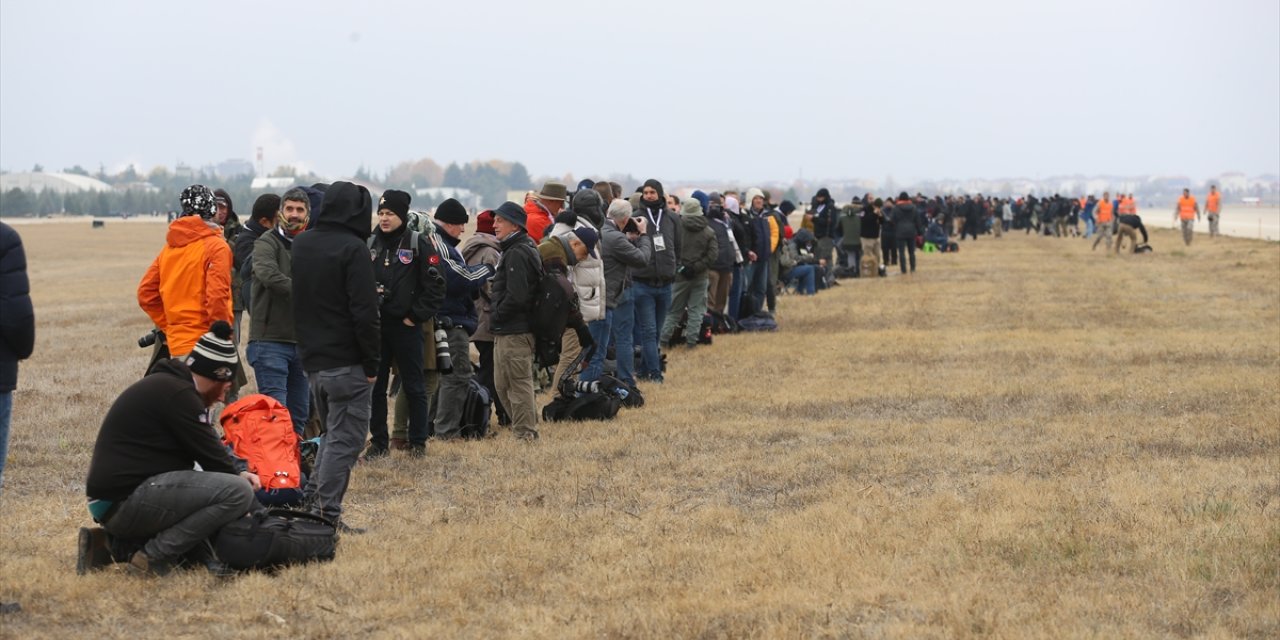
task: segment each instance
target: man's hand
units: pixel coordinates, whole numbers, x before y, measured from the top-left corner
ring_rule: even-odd
[[[646,234],[648,221],[645,217],[641,216],[636,218],[636,223],[639,230],[640,234]]]
[[[406,326],[411,327],[415,326],[414,322],[408,317],[403,318],[403,324]]]
[[[753,263],[757,261],[757,254],[753,251],[748,251],[748,261]]]
[[[261,490],[262,488],[261,482],[257,474],[256,474],[247,471],[239,473],[240,477],[246,479],[254,490]]]

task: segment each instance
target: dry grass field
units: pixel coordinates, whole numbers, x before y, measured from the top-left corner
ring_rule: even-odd
[[[648,405],[608,424],[544,424],[542,441],[527,446],[506,434],[486,442],[433,445],[425,461],[398,456],[357,468],[348,498],[349,520],[371,532],[342,539],[336,562],[221,581],[197,570],[158,580],[135,579],[113,571],[78,578],[74,573],[76,528],[89,522],[82,486],[99,420],[117,393],[139,376],[148,354],[133,343],[150,326],[134,301],[135,284],[163,239],[163,225],[110,223],[102,230],[56,225],[23,226],[39,323],[36,357],[22,366],[0,514],[0,601],[20,601],[22,612],[0,617],[0,638],[143,637],[349,638],[353,637],[876,638],[1280,637],[1280,244],[1202,236],[1187,250],[1172,230],[1153,233],[1154,255],[1103,256],[1080,241],[1014,236],[966,243],[959,255],[922,255],[916,276],[852,281],[814,298],[784,297],[777,334],[718,337],[713,347],[672,355],[667,385],[646,387]]]

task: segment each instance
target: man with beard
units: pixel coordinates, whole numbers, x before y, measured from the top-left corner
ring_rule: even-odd
[[[278,224],[263,233],[254,241],[251,258],[254,276],[252,281],[250,307],[250,333],[246,356],[255,373],[258,391],[275,399],[288,408],[295,433],[301,437],[310,412],[310,390],[297,345],[292,297],[293,284],[292,253],[293,240],[305,229],[309,221],[310,203],[306,193],[301,188],[292,188],[279,201]]]
[[[638,334],[642,360],[637,372],[637,379],[661,382],[663,378],[659,347],[659,330],[670,308],[672,292],[671,288],[675,278],[680,247],[676,216],[666,210],[666,195],[660,182],[650,178],[642,186],[638,213],[647,220],[647,233],[652,240],[653,256],[646,266],[633,272],[633,286],[636,330]]]
[[[833,265],[832,255],[835,245],[835,241],[841,236],[841,230],[839,224],[839,210],[832,200],[828,189],[820,188],[812,199],[809,214],[812,218],[813,232],[817,242],[817,258],[829,265]]]

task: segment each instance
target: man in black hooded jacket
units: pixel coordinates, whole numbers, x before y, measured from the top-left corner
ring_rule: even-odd
[[[292,253],[293,290],[292,299],[299,353],[327,430],[305,492],[314,509],[330,519],[339,520],[351,470],[365,442],[370,418],[370,390],[377,374],[381,354],[379,308],[376,283],[366,240],[370,234],[372,199],[367,189],[348,182],[336,182],[327,189],[314,228],[296,237]],[[358,531],[340,524],[340,529],[350,532]]]

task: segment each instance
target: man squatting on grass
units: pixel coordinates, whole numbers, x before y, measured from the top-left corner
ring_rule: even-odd
[[[132,572],[148,575],[163,575],[227,523],[245,515],[254,503],[254,490],[261,488],[258,475],[238,469],[213,428],[209,407],[223,399],[231,385],[238,358],[229,323],[218,321],[198,340],[184,360],[168,359],[158,362],[147,376],[124,390],[106,414],[94,448],[86,485],[89,512],[103,528],[79,530],[77,571],[81,574],[127,558],[115,556],[130,540],[143,545],[126,559]],[[107,534],[118,539],[110,545]],[[192,470],[197,463],[203,471]]]

